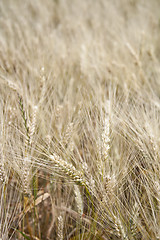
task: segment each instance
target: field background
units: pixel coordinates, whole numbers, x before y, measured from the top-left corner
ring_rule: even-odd
[[[0,0],[0,7],[0,240],[97,240],[160,240],[160,82],[160,0],[154,0],[29,0]]]

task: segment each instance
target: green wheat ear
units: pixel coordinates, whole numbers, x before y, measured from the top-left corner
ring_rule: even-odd
[[[23,102],[23,98],[18,94],[19,104],[20,109],[22,118],[23,120],[24,125],[26,132],[28,143],[30,139],[29,131],[29,128],[27,119],[27,115],[25,111]]]

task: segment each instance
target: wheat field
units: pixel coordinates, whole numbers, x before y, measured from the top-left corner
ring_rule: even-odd
[[[0,0],[0,7],[0,240],[151,240],[160,240],[160,82],[160,0],[154,0],[24,0]]]

